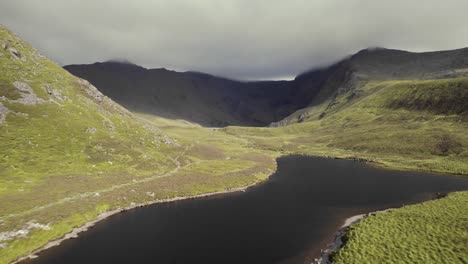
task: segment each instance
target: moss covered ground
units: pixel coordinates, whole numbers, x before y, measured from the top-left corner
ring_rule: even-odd
[[[379,213],[366,218],[358,224],[352,226],[346,237],[347,241],[342,249],[333,255],[333,263],[347,264],[360,263],[468,263],[468,250],[467,246],[468,234],[468,223],[467,216],[468,192],[459,192],[450,194],[444,198],[423,203],[404,207],[383,213]]]

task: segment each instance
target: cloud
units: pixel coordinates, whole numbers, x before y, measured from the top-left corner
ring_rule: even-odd
[[[25,39],[46,55],[62,64],[90,63],[112,59],[127,59],[137,64],[152,68],[163,67],[179,70],[195,70],[238,79],[265,79],[292,76],[311,68],[331,63],[362,48],[377,46],[415,51],[424,51],[459,48],[468,46],[468,21],[465,14],[468,9],[468,0],[411,0],[378,1],[374,0],[318,0],[314,1],[304,0],[277,1],[273,0],[159,0],[124,1],[120,0],[23,0],[7,1],[0,2],[0,22]]]

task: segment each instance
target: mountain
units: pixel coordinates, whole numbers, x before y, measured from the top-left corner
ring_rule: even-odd
[[[232,125],[253,126],[264,126],[282,120],[295,111],[323,103],[337,95],[351,90],[361,83],[372,80],[434,79],[468,76],[468,48],[448,51],[418,53],[380,48],[363,50],[331,66],[310,71],[299,75],[292,81],[241,82],[222,78],[203,73],[170,71],[165,69],[147,69],[130,63],[114,62],[95,63],[88,65],[71,65],[63,67],[74,75],[88,80],[106,95],[133,111],[152,114],[173,119],[182,119],[211,127]],[[336,102],[332,100],[330,104],[336,106]]]
[[[378,48],[363,50],[325,69],[315,70],[301,74],[294,81],[295,92],[302,95],[308,94],[310,99],[306,108],[301,110],[279,122],[272,124],[273,126],[284,125],[293,122],[302,122],[307,119],[320,117],[321,118],[328,114],[336,112],[362,95],[362,88],[371,83],[399,80],[430,80],[460,78],[468,76],[468,48],[454,50],[416,53],[398,50]],[[433,102],[425,101],[421,98],[412,102],[411,107],[416,107],[420,109],[437,108],[436,110],[442,112],[449,112],[454,111],[458,113],[467,111],[465,103],[468,99],[463,97],[454,98],[456,93],[451,96],[449,91],[445,90],[450,98],[441,98],[435,107]],[[427,93],[424,97],[430,100],[437,98],[435,94]],[[395,101],[393,106],[397,107],[400,103]],[[447,109],[443,107],[452,107],[455,109]]]
[[[88,80],[95,85],[105,94],[125,107],[133,111],[151,114],[172,119],[182,119],[208,126],[244,125],[253,126],[263,126],[287,116],[300,107],[288,101],[288,94],[290,90],[290,83],[285,81],[251,82],[243,82],[226,79],[206,74],[193,72],[177,72],[164,69],[147,69],[133,64],[116,62],[105,62],[88,65],[71,65],[63,67],[74,75]]]

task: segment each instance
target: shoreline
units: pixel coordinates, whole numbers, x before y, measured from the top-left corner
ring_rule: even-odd
[[[386,213],[397,208],[388,208],[388,209],[373,211],[368,213],[355,215],[350,217],[346,218],[343,224],[334,235],[332,242],[328,243],[325,249],[321,249],[321,253],[320,257],[315,259],[311,264],[333,264],[330,260],[331,254],[340,249],[344,244],[342,239],[348,232],[351,226],[356,224],[360,222],[364,219],[370,216],[374,215],[378,213]]]
[[[345,243],[342,239],[349,231],[350,227],[360,222],[367,217],[375,215],[381,213],[385,213],[405,206],[407,205],[403,205],[403,206],[384,209],[362,214],[354,215],[350,217],[346,218],[343,224],[334,234],[333,240],[326,245],[325,249],[320,249],[321,253],[319,258],[315,258],[310,264],[333,264],[330,260],[331,255],[335,252],[341,249]],[[436,192],[434,198],[422,201],[415,203],[416,204],[428,202],[428,201],[440,199],[445,197],[450,193],[444,193]]]
[[[104,212],[98,215],[93,220],[86,222],[82,225],[74,228],[69,232],[56,239],[49,241],[42,246],[19,257],[9,264],[17,264],[24,260],[37,258],[39,253],[53,247],[58,246],[65,240],[77,238],[80,233],[87,231],[99,222],[119,213],[123,213],[133,209],[152,205],[208,197],[218,195],[240,192],[245,192],[248,188],[263,184],[270,179],[271,176],[277,172],[277,158],[291,155],[289,155],[282,155],[275,158],[275,170],[265,178],[261,179],[257,179],[257,181],[245,186],[238,187],[200,194],[184,196],[177,196],[170,198],[158,199],[141,203],[131,203],[130,206],[118,208],[113,210]],[[365,218],[374,214],[387,212],[400,207],[373,211],[368,213],[356,215],[346,218],[343,224],[338,230],[333,233],[333,240],[326,244],[325,249],[320,249],[320,256],[314,259],[310,264],[331,264],[329,258],[333,252],[340,249],[343,245],[342,239],[347,233],[352,225],[357,224]],[[371,165],[372,162],[364,160],[358,160],[351,158],[338,158],[330,156],[312,156],[305,154],[291,154],[293,155],[309,157],[317,157],[333,159],[341,159],[352,160],[365,163]],[[416,203],[422,203],[431,200],[445,197],[449,193],[435,193],[436,197],[432,199],[421,201]]]
[[[156,204],[173,202],[185,200],[207,197],[216,195],[232,193],[239,192],[245,192],[249,188],[262,183],[272,175],[269,175],[266,179],[244,186],[213,192],[194,195],[184,196],[178,196],[170,198],[163,199],[159,199],[151,201],[138,204],[133,204],[127,207],[119,208],[99,214],[96,218],[92,220],[87,222],[83,225],[74,228],[69,232],[57,239],[50,241],[46,244],[39,248],[23,256],[19,257],[14,261],[10,264],[16,264],[28,259],[33,259],[40,256],[36,255],[43,251],[48,249],[59,245],[66,240],[71,239],[77,238],[79,234],[88,230],[96,224],[101,221],[108,218],[108,217],[134,209],[148,206]]]

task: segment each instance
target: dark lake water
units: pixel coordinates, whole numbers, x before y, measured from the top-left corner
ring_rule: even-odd
[[[308,263],[320,254],[320,250],[330,241],[345,219],[353,215],[422,201],[434,198],[436,192],[446,192],[468,189],[468,179],[451,176],[432,175],[424,173],[392,171],[375,168],[356,161],[297,156],[289,156],[278,159],[278,171],[266,182],[242,192],[161,204],[157,204],[115,215],[101,222],[75,239],[65,241],[60,246],[51,248],[39,254],[39,258],[23,262],[25,263],[181,263]]]

